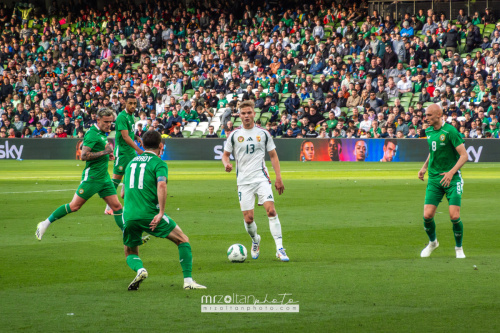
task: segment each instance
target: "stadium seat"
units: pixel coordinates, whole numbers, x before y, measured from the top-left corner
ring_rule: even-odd
[[[268,121],[269,121],[270,117],[271,116],[266,115],[262,115],[260,118],[261,124],[263,126],[265,126]]]
[[[195,131],[191,134],[190,138],[201,138],[204,133],[201,131]]]
[[[183,131],[182,130],[183,137],[188,138],[191,136],[191,132],[189,131],[185,131],[187,130]]]

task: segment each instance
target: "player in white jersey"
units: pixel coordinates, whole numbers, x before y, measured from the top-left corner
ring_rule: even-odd
[[[271,180],[264,161],[266,150],[269,154],[271,162],[276,175],[275,187],[279,194],[283,194],[284,186],[281,178],[280,165],[273,138],[268,131],[255,125],[254,121],[255,115],[254,102],[250,100],[240,104],[240,117],[243,126],[232,131],[227,139],[222,160],[226,171],[231,172],[233,168],[230,158],[232,153],[236,161],[236,168],[238,193],[241,209],[244,217],[245,227],[252,240],[251,254],[253,259],[259,258],[261,236],[257,232],[257,228],[254,218],[255,197],[258,197],[258,205],[263,205],[266,210],[269,220],[270,230],[276,244],[276,256],[282,261],[290,261],[282,244],[281,225],[275,209]]]

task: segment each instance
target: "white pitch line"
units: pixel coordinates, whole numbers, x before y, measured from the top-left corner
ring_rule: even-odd
[[[65,189],[63,190],[50,190],[38,191],[34,191],[16,192],[0,192],[0,194],[19,194],[36,193],[54,192],[72,191],[75,191],[75,189]]]

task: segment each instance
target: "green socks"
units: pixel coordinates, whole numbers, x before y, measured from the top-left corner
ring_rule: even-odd
[[[463,229],[463,225],[461,220],[460,218],[456,220],[451,220],[451,221],[453,225],[453,229],[456,245],[456,247],[462,247]]]
[[[453,225],[453,229],[456,245],[458,247],[462,247],[463,229],[463,225],[461,220],[460,218],[456,220],[451,220],[451,221]],[[436,236],[435,227],[436,229],[434,218],[430,219],[425,219],[424,217],[424,228],[431,242],[436,240]]]
[[[121,210],[114,211],[113,214],[115,221],[115,222],[119,228],[123,231],[124,226],[123,217],[123,209],[119,209]]]
[[[126,259],[127,264],[130,268],[136,272],[140,269],[143,268],[143,263],[141,259],[136,255],[128,255]]]
[[[191,248],[190,244],[186,242],[187,243],[182,243],[178,245],[179,256],[180,262],[182,269],[184,278],[188,278],[192,277],[192,255]]]
[[[192,258],[191,247],[189,243],[182,243],[178,246],[180,263],[183,271],[184,278],[191,278],[192,270]],[[127,264],[130,268],[136,272],[143,267],[143,263],[141,259],[136,255],[129,255],[126,259]]]
[[[116,189],[117,189],[121,181],[122,180],[116,179],[111,179],[112,182],[115,188]]]
[[[72,212],[69,204],[66,204],[59,207],[50,215],[48,219],[51,223],[63,217]]]
[[[427,219],[424,218],[424,229],[426,232],[428,236],[430,241],[432,242],[436,240],[436,234],[435,229],[436,227],[434,219],[435,218]]]

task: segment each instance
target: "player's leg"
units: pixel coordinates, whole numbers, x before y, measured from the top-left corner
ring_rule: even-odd
[[[280,260],[286,262],[290,260],[286,253],[283,247],[282,238],[282,231],[280,221],[278,217],[277,213],[275,209],[274,200],[271,184],[263,182],[259,184],[258,195],[258,204],[263,205],[266,211],[269,221],[269,225],[270,231],[275,241],[276,249],[276,255]]]
[[[116,191],[121,181],[123,177],[123,174],[113,174],[111,180]],[[105,209],[104,213],[108,215],[113,215],[113,212],[110,206],[108,204]]]
[[[429,242],[433,242],[437,239],[436,234],[436,229],[434,217],[437,209],[437,206],[432,204],[425,204],[424,207],[423,219],[424,221],[424,228],[429,238]]]
[[[436,228],[434,218],[437,208],[443,197],[445,193],[443,189],[440,184],[430,181],[429,180],[426,190],[424,209],[423,219],[424,223],[424,228],[429,238],[429,242],[427,246],[421,251],[421,257],[429,257],[434,250],[439,247],[439,243],[437,240],[436,232]]]
[[[465,256],[462,245],[463,233],[463,224],[461,220],[460,214],[461,206],[461,198],[463,191],[463,181],[460,176],[459,179],[451,183],[449,188],[446,189],[446,193],[449,204],[449,213],[455,240],[456,244],[455,248],[456,254],[456,258],[465,258]]]
[[[147,228],[147,226],[150,221],[123,221],[123,238],[124,250],[127,264],[136,274],[135,279],[128,285],[128,290],[137,290],[142,281],[148,277],[148,274],[139,255],[138,247],[142,244],[141,236],[144,228]]]
[[[183,232],[177,224],[167,216],[165,216],[164,219],[169,220],[168,225],[176,225],[168,234],[166,238],[170,240],[178,246],[179,256],[179,261],[182,269],[184,280],[184,289],[206,289],[206,287],[195,282],[192,277],[192,252],[188,237]]]
[[[119,228],[123,231],[124,226],[122,217],[123,215],[123,208],[121,204],[118,199],[118,197],[116,194],[112,195],[111,195],[103,197],[104,202],[105,201],[112,211],[115,222]]]
[[[240,205],[243,215],[244,219],[244,223],[245,229],[251,238],[252,240],[251,251],[251,255],[252,259],[256,259],[259,257],[260,249],[260,242],[261,238],[257,231],[257,226],[254,220],[254,212],[256,189],[257,188],[255,184],[246,185],[238,186],[238,194]]]
[[[128,285],[128,290],[138,290],[141,283],[143,281],[148,277],[148,271],[143,267],[143,263],[139,256],[138,250],[138,246],[133,247],[129,247],[126,245],[124,245],[124,248],[127,265],[133,270],[137,273],[135,279]]]
[[[71,202],[67,204],[62,205],[55,210],[47,219],[39,223],[38,223],[35,235],[38,240],[41,240],[44,234],[51,223],[73,212],[77,211],[84,205],[87,200],[79,195],[78,189]]]
[[[450,205],[449,210],[450,218],[452,223],[452,227],[456,244],[455,248],[456,254],[456,258],[465,258],[465,256],[462,245],[463,233],[463,224],[460,217],[460,206]]]

